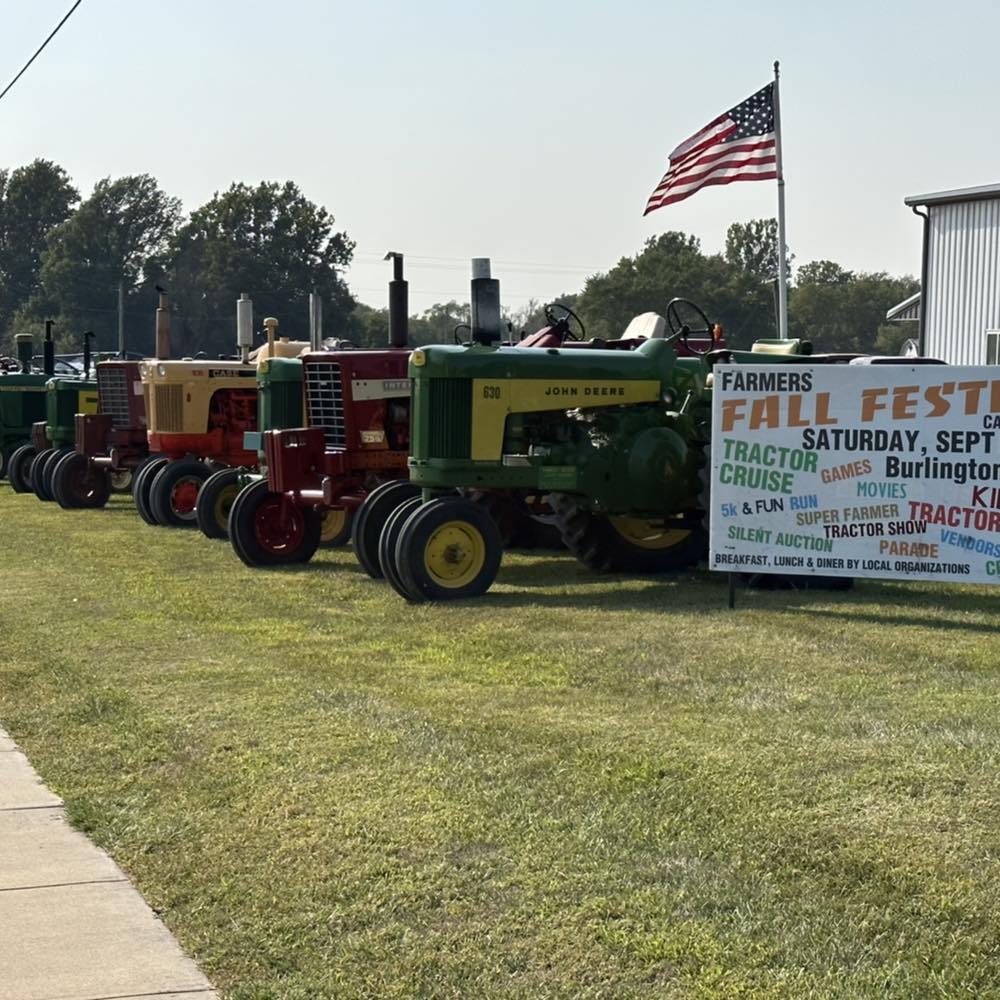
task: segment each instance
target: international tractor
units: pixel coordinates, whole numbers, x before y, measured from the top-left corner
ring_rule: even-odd
[[[18,492],[33,492],[41,501],[52,502],[55,498],[53,492],[53,477],[58,464],[75,450],[75,414],[80,413],[97,413],[97,383],[90,375],[91,360],[90,343],[93,332],[84,334],[83,371],[80,375],[49,377],[45,384],[45,418],[32,423],[30,443],[18,448],[11,456],[8,475],[12,487]],[[46,371],[54,371],[54,360],[51,321],[46,321],[45,362]]]
[[[52,374],[33,370],[33,341],[30,334],[17,334],[15,338],[17,359],[7,359],[0,372],[0,480],[7,477],[12,456],[21,448],[29,444],[32,424],[45,418],[45,383]]]
[[[712,365],[722,360],[791,363],[822,360],[797,353],[799,341],[762,345],[756,354],[716,349],[717,330],[694,304],[674,299],[667,311],[669,334],[644,340],[632,350],[496,347],[496,315],[468,346],[433,345],[413,351],[408,368],[412,383],[410,482],[422,492],[383,513],[378,552],[384,573],[398,593],[412,601],[479,596],[490,587],[498,571],[503,551],[496,525],[481,507],[458,492],[473,489],[506,489],[546,497],[566,547],[592,570],[670,572],[693,566],[707,554],[707,499]]]
[[[104,507],[112,492],[126,492],[130,489],[134,474],[149,458],[145,403],[138,362],[130,360],[107,360],[96,364],[96,374],[98,405],[96,413],[78,412],[75,416],[75,451],[62,458],[55,467],[52,476],[53,498],[65,509]]]
[[[368,493],[382,484],[395,483],[406,477],[409,440],[409,395],[407,331],[407,284],[403,277],[403,255],[392,253],[394,278],[390,283],[390,342],[388,348],[375,350],[346,349],[308,352],[300,361],[304,385],[306,427],[267,430],[262,436],[266,478],[250,483],[241,491],[230,510],[229,535],[234,550],[243,562],[254,567],[305,562],[313,556],[325,526],[328,533],[346,539],[353,512]],[[271,364],[272,379],[288,369]]]

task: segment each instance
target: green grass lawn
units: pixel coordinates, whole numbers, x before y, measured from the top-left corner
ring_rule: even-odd
[[[227,546],[188,532],[149,528],[119,499],[103,512],[68,512],[0,487],[0,718],[83,830],[109,850],[228,999],[410,997],[484,998],[983,997],[1000,995],[1000,648],[995,635],[1000,593],[986,588],[865,582],[850,593],[741,593],[731,613],[723,580],[699,572],[668,580],[592,576],[567,556],[508,555],[494,591],[477,602],[412,607],[362,573],[349,551],[323,552],[307,568],[248,571]]]

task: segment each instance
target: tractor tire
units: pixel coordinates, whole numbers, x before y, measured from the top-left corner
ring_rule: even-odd
[[[271,492],[267,480],[259,479],[243,488],[231,506],[228,528],[230,543],[241,561],[252,568],[306,563],[311,559],[319,545],[321,530],[321,516],[312,508],[298,506],[284,495]]]
[[[157,523],[149,506],[149,496],[153,480],[158,472],[167,464],[168,459],[157,457],[148,460],[136,470],[133,480],[132,491],[133,500],[137,511],[144,522],[155,527]]]
[[[42,488],[49,502],[55,502],[55,498],[53,482],[55,470],[58,465],[62,460],[70,455],[75,454],[75,449],[71,448],[62,448],[55,451],[46,461],[42,471]]]
[[[166,527],[194,528],[196,524],[196,508],[198,492],[211,473],[203,462],[193,459],[181,459],[174,461],[168,461],[153,478],[149,493],[149,509],[157,524]]]
[[[386,521],[379,540],[379,563],[383,576],[400,595],[409,600],[420,600],[419,595],[410,596],[399,574],[396,559],[397,543],[405,522],[423,503],[422,497],[418,496],[404,502],[393,511]]]
[[[112,470],[109,473],[109,479],[111,492],[117,494],[122,494],[131,493],[134,479],[134,470],[127,468]]]
[[[229,531],[228,527],[230,510],[240,490],[240,481],[244,471],[236,468],[225,468],[211,474],[205,481],[197,495],[195,518],[197,525],[204,535],[209,538],[222,539],[228,538]]]
[[[321,535],[320,542],[323,547],[341,547],[347,544],[351,538],[354,512],[346,508],[334,508],[326,511],[321,517]]]
[[[36,454],[36,449],[31,444],[25,444],[15,450],[11,456],[7,468],[7,477],[13,490],[18,493],[26,493],[31,491],[30,480],[30,469]]]
[[[672,528],[642,519],[595,514],[578,505],[573,498],[565,495],[553,495],[552,502],[564,544],[587,567],[598,572],[667,573],[691,568],[708,555],[708,536],[702,524]]]
[[[380,485],[367,495],[355,513],[352,522],[351,544],[358,561],[367,574],[374,579],[381,579],[383,575],[379,560],[379,539],[389,517],[402,503],[421,495],[420,487],[405,480],[394,480]]]
[[[52,475],[52,491],[55,501],[64,509],[93,509],[105,507],[111,495],[110,475],[106,470],[92,465],[86,457],[74,451],[63,456],[57,464]]]
[[[396,543],[395,566],[403,586],[403,595],[412,601],[467,599],[482,596],[493,584],[501,564],[503,549],[500,533],[494,521],[481,505],[464,498],[444,497],[419,506],[404,522]]]
[[[52,497],[45,494],[43,486],[43,476],[44,468],[49,458],[56,453],[53,448],[46,448],[36,454],[31,464],[28,476],[30,491],[34,493],[39,500],[46,501],[51,501]]]

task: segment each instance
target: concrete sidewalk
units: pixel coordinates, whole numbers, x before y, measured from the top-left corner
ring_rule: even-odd
[[[119,1000],[166,997],[178,1000],[207,1000],[218,995],[111,859],[66,822],[61,800],[48,790],[5,732],[0,728],[0,1000]]]

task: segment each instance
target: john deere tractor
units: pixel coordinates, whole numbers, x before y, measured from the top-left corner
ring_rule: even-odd
[[[13,453],[10,460],[9,477],[12,487],[19,492],[34,492],[39,499],[48,502],[53,501],[53,475],[59,462],[75,450],[75,414],[80,413],[96,413],[98,404],[96,381],[90,375],[91,354],[90,343],[93,333],[88,331],[84,336],[83,374],[50,377],[45,384],[45,419],[32,423],[30,442]],[[54,370],[54,362],[51,321],[46,321],[45,366],[47,370]]]
[[[707,554],[707,498],[711,367],[719,361],[805,362],[793,340],[767,353],[741,354],[715,348],[715,328],[694,304],[675,299],[668,308],[669,335],[645,340],[633,350],[497,347],[495,330],[485,329],[466,347],[435,345],[413,351],[408,369],[413,382],[410,479],[423,493],[395,508],[380,534],[379,553],[387,579],[400,594],[412,601],[478,596],[490,587],[500,566],[502,549],[494,521],[457,490],[502,488],[547,495],[565,545],[587,566],[596,570],[663,572],[690,568]],[[704,355],[690,349],[697,332]],[[687,356],[680,357],[677,346],[687,344]]]
[[[0,480],[7,477],[11,458],[18,449],[29,444],[32,424],[45,418],[45,383],[52,374],[34,370],[32,362],[33,352],[32,336],[28,334],[19,334],[15,336],[17,359],[10,359],[0,372]]]

